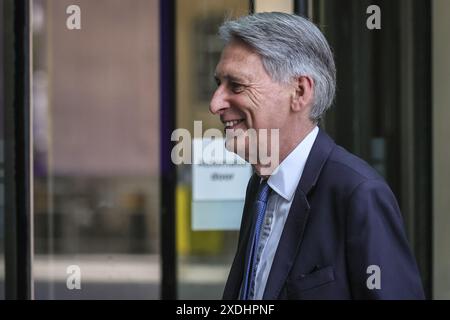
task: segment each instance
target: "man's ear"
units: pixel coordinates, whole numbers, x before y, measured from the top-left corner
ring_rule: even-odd
[[[313,100],[314,88],[314,80],[309,76],[300,76],[294,79],[294,89],[295,91],[292,97],[291,110],[295,112],[303,111],[311,105]]]

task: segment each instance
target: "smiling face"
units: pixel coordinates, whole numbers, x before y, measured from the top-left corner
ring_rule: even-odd
[[[219,116],[226,130],[241,129],[245,133],[236,139],[245,139],[246,148],[248,153],[248,141],[245,134],[249,128],[254,128],[258,133],[260,129],[279,129],[280,146],[288,139],[292,129],[296,127],[297,116],[291,109],[292,102],[296,92],[295,85],[281,84],[273,80],[265,70],[260,56],[244,43],[238,40],[232,40],[224,49],[219,62],[216,68],[215,77],[218,86],[212,97],[210,104],[210,111],[214,114]]]
[[[245,130],[249,128],[263,129],[278,128],[277,124],[282,124],[287,116],[287,112],[282,112],[283,110],[287,111],[289,102],[289,93],[286,87],[272,80],[265,70],[262,63],[260,56],[256,53],[248,46],[242,42],[235,40],[227,45],[224,49],[220,60],[216,68],[215,77],[218,86],[211,100],[210,107],[211,112],[219,116],[226,129],[235,129],[240,128]]]

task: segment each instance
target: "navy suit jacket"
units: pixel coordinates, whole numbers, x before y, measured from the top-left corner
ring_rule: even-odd
[[[423,299],[424,295],[420,277],[416,263],[408,245],[399,208],[395,197],[383,178],[365,162],[336,144],[324,131],[320,130],[308,158],[294,197],[267,281],[263,299]],[[248,184],[237,251],[224,291],[223,299],[238,299],[244,267],[245,254],[251,230],[250,208],[254,200],[259,180],[258,176],[253,175]],[[380,281],[379,289],[376,285],[376,276]]]

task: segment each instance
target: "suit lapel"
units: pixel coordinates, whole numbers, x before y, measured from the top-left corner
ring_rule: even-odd
[[[266,285],[263,299],[273,300],[278,298],[279,295],[291,268],[298,249],[300,245],[310,208],[308,202],[304,193],[298,188],[291,206],[275,256],[272,265]]]
[[[309,155],[300,181],[298,185],[280,240],[272,265],[267,282],[263,298],[271,300],[278,299],[300,248],[307,220],[310,213],[310,208],[307,197],[317,182],[319,175],[335,144],[329,136],[324,132],[320,130]]]

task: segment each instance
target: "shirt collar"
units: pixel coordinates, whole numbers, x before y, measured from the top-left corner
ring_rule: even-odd
[[[292,201],[294,195],[298,184],[301,178],[307,159],[320,129],[316,126],[296,147],[280,164],[272,175],[268,178],[268,185],[279,195],[288,201]]]

